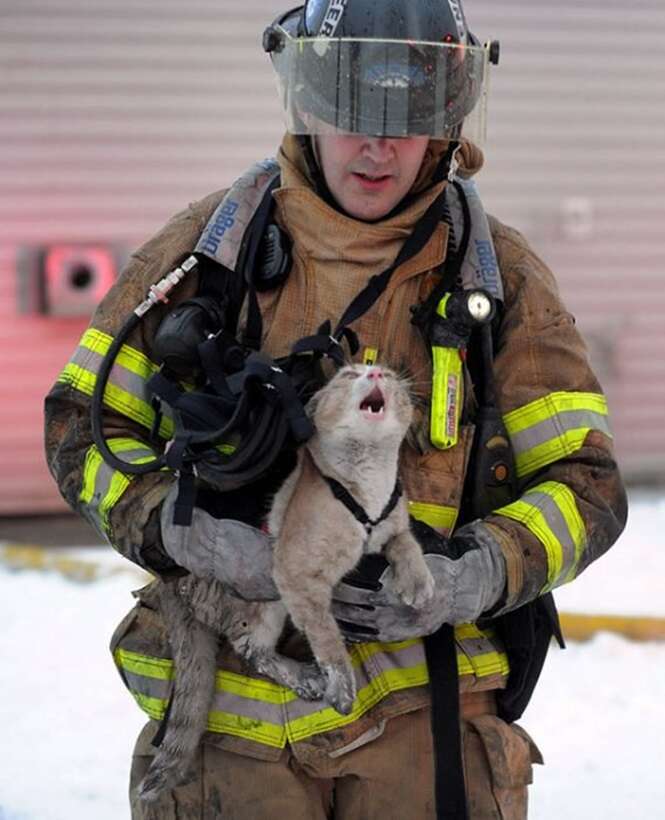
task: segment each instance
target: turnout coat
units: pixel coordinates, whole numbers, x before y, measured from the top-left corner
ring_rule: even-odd
[[[505,307],[496,342],[494,369],[498,402],[515,452],[520,497],[484,519],[502,548],[507,570],[505,613],[574,578],[614,543],[625,523],[626,498],[614,458],[606,403],[571,314],[564,309],[552,274],[518,232],[489,217],[503,283]],[[124,273],[99,306],[78,347],[46,399],[46,447],[49,466],[66,501],[93,524],[121,554],[162,578],[178,571],[161,547],[159,508],[174,479],[168,470],[132,478],[105,465],[90,435],[90,404],[101,359],[124,321],[151,286],[189,254],[222,197],[223,190],[187,207],[133,255]],[[328,318],[335,322],[369,278],[392,264],[407,236],[447,182],[432,183],[432,175],[446,145],[432,141],[405,208],[381,221],[368,224],[346,216],[325,203],[314,190],[296,139],[286,136],[280,151],[281,187],[275,192],[277,220],[293,241],[293,266],[284,286],[259,295],[263,321],[263,349],[273,356],[287,355],[294,340],[313,333]],[[305,754],[342,753],[377,735],[390,717],[428,706],[428,673],[420,639],[389,644],[371,643],[349,646],[357,677],[359,693],[351,716],[342,716],[324,704],[301,701],[294,693],[245,670],[224,641],[220,643],[216,694],[205,740],[240,753],[276,761],[287,742]],[[358,360],[375,360],[410,375],[418,409],[415,424],[402,453],[400,471],[412,514],[447,535],[456,528],[472,440],[476,400],[470,378],[465,379],[464,409],[458,444],[442,451],[428,443],[432,361],[422,337],[410,322],[410,310],[431,292],[448,249],[448,227],[441,222],[422,251],[398,268],[384,294],[352,327],[362,340]],[[158,368],[152,349],[155,331],[166,310],[197,292],[195,273],[177,287],[170,305],[152,310],[123,347],[114,365],[106,392],[104,430],[112,449],[124,460],[137,461],[162,450],[173,430],[168,416],[162,420],[157,436],[150,437],[155,415],[144,382]],[[164,715],[173,673],[168,637],[155,607],[153,585],[137,593],[138,603],[116,630],[111,646],[119,672],[141,708],[155,720]],[[455,630],[461,693],[485,692],[505,687],[510,671],[508,656],[494,628],[465,624]],[[471,176],[483,163],[479,150],[465,143],[459,173]],[[283,651],[298,656],[302,650],[296,635],[285,637]]]

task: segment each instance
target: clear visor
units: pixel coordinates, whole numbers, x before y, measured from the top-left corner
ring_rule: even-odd
[[[289,131],[294,134],[347,133],[391,137],[425,135],[434,138],[466,137],[479,145],[485,141],[489,62],[489,47],[396,40],[311,38],[292,38],[285,29],[277,28],[279,43],[271,55]]]

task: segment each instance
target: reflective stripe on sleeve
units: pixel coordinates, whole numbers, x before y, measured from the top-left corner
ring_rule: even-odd
[[[111,370],[104,395],[104,404],[150,430],[155,420],[155,412],[151,404],[151,397],[146,385],[147,380],[159,369],[158,365],[152,362],[142,352],[123,344]],[[98,373],[103,359],[113,341],[113,337],[96,329],[88,329],[84,334],[74,354],[59,376],[57,381],[68,385],[89,396],[93,394]],[[173,436],[173,421],[168,407],[162,404],[163,417],[160,424],[159,435],[166,440]]]
[[[590,430],[597,430],[611,437],[606,400],[603,395],[592,393],[557,392],[548,395],[506,414],[504,421],[514,449],[517,472],[520,477],[534,472],[539,469],[579,450]]]
[[[86,505],[88,515],[99,532],[108,534],[109,530],[108,516],[111,510],[128,487],[133,477],[114,469],[107,464],[96,446],[92,445],[87,451],[84,465],[82,486],[79,496],[79,501]],[[142,442],[128,438],[111,438],[107,443],[112,452],[127,462],[135,464],[147,463],[156,458],[156,453]]]
[[[219,670],[216,676],[216,689],[208,721],[208,730],[228,734],[282,749],[287,742],[295,743],[317,734],[341,728],[355,721],[392,692],[426,685],[429,680],[423,645],[420,639],[400,642],[356,644],[348,647],[356,679],[357,695],[351,714],[344,716],[325,703],[301,700],[293,691],[270,681]],[[172,687],[173,665],[171,660],[149,657],[117,647],[114,658],[130,691],[143,711],[158,720],[164,715]],[[473,625],[464,625],[455,629],[459,674],[480,677],[500,674],[509,675],[508,657],[496,647],[492,630],[481,630]]]
[[[453,530],[458,514],[458,508],[434,504],[414,501],[408,501],[409,514],[414,518],[423,522],[445,535],[449,534]]]
[[[566,485],[556,482],[546,482],[531,489],[519,500],[495,511],[495,514],[505,516],[521,523],[529,529],[543,545],[547,555],[548,567],[548,577],[541,594],[573,579],[576,575],[580,559],[586,543],[586,529],[572,492]]]

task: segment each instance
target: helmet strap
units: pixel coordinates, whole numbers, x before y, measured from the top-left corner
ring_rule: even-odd
[[[334,198],[329,188],[315,152],[314,136],[306,135],[296,135],[296,138],[301,148],[305,161],[309,175],[314,186],[314,189],[318,196],[322,199],[331,207],[340,211],[340,207]]]

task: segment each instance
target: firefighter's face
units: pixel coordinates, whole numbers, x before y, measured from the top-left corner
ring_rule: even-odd
[[[320,134],[316,136],[317,155],[330,191],[338,203],[350,216],[367,221],[376,221],[387,215],[410,190],[419,172],[429,141],[428,136],[419,136],[399,138],[371,137],[354,134],[337,134]]]

